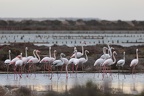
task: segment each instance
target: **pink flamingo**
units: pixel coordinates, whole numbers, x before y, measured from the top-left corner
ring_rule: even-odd
[[[64,63],[64,59],[61,59],[63,58],[61,57],[66,55],[63,53],[60,54],[60,59],[58,60],[53,61],[52,65],[57,67],[57,72],[58,70],[59,65],[61,68],[61,72],[62,70],[62,66],[63,68],[65,61]],[[59,75],[58,78],[60,78]]]
[[[47,56],[41,59],[40,63],[44,63],[44,73],[45,71],[48,67],[51,55],[51,47],[49,47],[49,57]]]
[[[76,47],[74,51],[75,55],[75,58],[71,58],[68,63],[68,65],[71,64],[73,64],[72,69],[73,73],[74,71],[74,65],[76,65],[76,67],[79,63],[79,59],[77,57],[77,50]],[[76,76],[77,76],[77,75],[76,74]]]
[[[9,65],[13,65],[14,67],[14,80],[15,78],[15,65],[16,61],[21,59],[22,57],[23,56],[19,55],[17,56],[10,61]]]
[[[78,58],[84,55],[84,49],[82,45],[82,52],[77,52],[77,58]],[[75,52],[71,57],[71,58],[75,57]],[[74,50],[78,48],[74,47]]]
[[[117,55],[116,51],[113,51],[113,59],[112,58],[108,59],[103,62],[102,66],[103,66],[103,70],[105,70],[106,73],[106,66],[110,66],[116,63],[116,58],[115,58],[115,55]],[[104,77],[104,74],[103,74],[103,77]],[[113,59],[115,59],[113,60]],[[111,70],[111,69],[110,70]],[[104,71],[103,71],[104,72]]]
[[[139,60],[138,55],[138,49],[136,49],[136,58],[131,61],[130,66],[130,67],[134,67],[132,69],[132,77],[134,72],[135,74],[135,68],[138,64]]]
[[[19,74],[19,77],[22,78],[22,67],[23,63],[22,59],[20,59],[15,62],[15,66],[14,71],[16,75]],[[19,67],[18,71],[20,72],[17,72],[17,67]]]
[[[9,50],[9,59],[6,59],[4,62],[7,68],[7,77],[8,79],[8,75],[9,65],[11,60],[11,56],[10,53],[11,55],[11,50]]]
[[[108,54],[106,54],[107,47],[103,47],[103,54],[100,58],[95,61],[94,66],[97,66],[95,67],[99,69],[99,73],[100,73],[101,69],[101,67],[104,61],[109,58],[110,55]],[[98,75],[99,78],[99,74]],[[95,75],[94,76],[95,78]]]
[[[82,72],[83,70],[83,64],[87,62],[88,60],[87,52],[88,53],[90,52],[87,50],[85,50],[85,58],[83,57],[79,58],[79,64],[77,65],[76,71],[78,68],[78,65],[80,64],[82,64]]]
[[[123,52],[123,59],[118,60],[117,64],[115,65],[118,66],[118,72],[121,66],[123,71],[123,67],[125,63],[125,52]],[[118,73],[118,79],[119,77],[119,71]],[[124,77],[125,79],[125,74]]]
[[[30,59],[30,61],[29,59],[27,63],[31,64],[30,66],[29,64],[29,69],[28,69],[30,73],[30,69],[32,66],[35,72],[36,70],[37,69],[33,67],[35,67],[35,64],[39,63],[40,59],[40,56],[37,54],[41,51],[37,50],[34,50],[33,52],[35,57]],[[36,78],[36,73],[35,76]],[[34,52],[35,52],[35,53],[34,54]]]
[[[50,58],[49,58],[49,65],[48,68],[47,67],[48,71],[51,71],[51,76],[50,79],[52,79],[52,63],[56,60],[56,53],[58,51],[54,50],[54,57],[51,57],[51,54],[50,54]],[[50,52],[50,53],[52,53]]]

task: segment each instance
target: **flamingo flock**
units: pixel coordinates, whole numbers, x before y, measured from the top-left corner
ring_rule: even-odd
[[[45,72],[48,71],[48,77],[49,75],[51,80],[53,76],[53,68],[54,66],[57,70],[57,73],[59,73],[58,69],[59,67],[61,71],[65,71],[67,79],[69,76],[69,71],[74,72],[77,74],[78,69],[81,64],[82,68],[82,72],[84,68],[83,67],[86,62],[88,62],[88,57],[89,51],[84,49],[83,45],[82,48],[81,52],[78,51],[76,47],[74,47],[74,51],[72,52],[73,54],[69,57],[71,58],[66,58],[66,54],[61,52],[59,55],[59,60],[56,56],[57,52],[55,49],[53,52],[53,57],[52,54],[51,47],[49,47],[49,55],[44,57],[41,60],[40,55],[40,51],[36,49],[34,50],[33,51],[33,56],[28,56],[27,51],[28,51],[28,47],[25,48],[25,57],[21,56],[24,55],[21,53],[17,56],[15,58],[11,59],[11,50],[9,50],[9,58],[4,61],[4,63],[7,67],[7,75],[8,73],[10,64],[13,68],[14,72],[14,79],[21,78],[22,78],[24,72],[26,74],[26,78],[27,77],[31,76],[33,72],[36,72],[37,68],[37,64],[38,64],[43,67],[43,71]],[[123,52],[123,59],[117,60],[116,59],[117,52],[116,52],[112,46],[111,48],[109,44],[106,45],[108,46],[103,47],[103,53],[99,58],[95,60],[94,65],[94,66],[98,71],[99,69],[99,74],[102,73],[102,78],[108,77],[108,73],[110,73],[111,78],[112,77],[111,66],[115,64],[118,68],[118,70],[125,65],[125,52]],[[132,66],[132,74],[136,73],[135,72],[135,68],[137,65],[139,61],[138,56],[138,49],[136,49],[136,58],[131,61],[130,66],[131,68]],[[57,74],[58,78],[60,78],[61,74]],[[35,76],[36,78],[36,73]],[[77,75],[76,76],[77,78]],[[98,76],[99,78],[99,75]]]

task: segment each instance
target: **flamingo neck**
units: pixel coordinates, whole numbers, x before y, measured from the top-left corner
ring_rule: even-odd
[[[75,57],[77,60],[77,50],[75,48]]]
[[[60,58],[63,63],[64,63],[64,59],[63,61],[62,57],[63,59],[62,54],[60,54]]]
[[[116,60],[115,56],[116,52],[114,50],[113,55],[113,60],[114,58],[113,64],[117,63],[116,62]]]
[[[106,54],[106,49],[107,48],[103,47],[103,54]]]
[[[112,58],[112,52],[110,47],[108,43],[107,45],[108,47],[108,53]]]
[[[88,61],[88,56],[87,55],[88,51],[86,49],[85,51],[86,61]]]
[[[37,50],[33,50],[33,54],[35,58],[37,58],[35,52]]]
[[[37,51],[36,52],[36,56],[38,57],[35,57],[39,60],[37,61],[40,61],[40,57]]]
[[[138,60],[138,50],[136,50],[136,57]]]
[[[27,58],[27,48],[25,48],[25,55]]]
[[[54,50],[54,57],[56,60],[56,50]]]
[[[51,59],[51,47],[49,47],[49,56]]]
[[[82,45],[82,56],[84,53],[84,47]]]
[[[9,60],[11,60],[11,53],[9,49]]]
[[[125,51],[123,54],[123,58],[125,61]]]

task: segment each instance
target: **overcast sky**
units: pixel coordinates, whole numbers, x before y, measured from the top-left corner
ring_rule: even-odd
[[[32,17],[39,18],[54,18],[65,17],[91,18],[96,18],[110,20],[144,20],[144,0],[0,0],[0,17],[3,18],[11,17],[15,18],[19,17],[24,18],[34,18]]]

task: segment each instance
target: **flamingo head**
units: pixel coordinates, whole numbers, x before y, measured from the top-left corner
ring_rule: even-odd
[[[65,54],[63,53],[59,54],[62,56],[65,56]]]
[[[22,57],[22,52],[21,55],[18,55],[17,58],[21,59]]]
[[[35,51],[38,53],[40,53],[40,51],[38,50]]]
[[[11,50],[9,50],[9,53],[11,53]]]
[[[28,50],[28,47],[24,48],[27,50]]]

